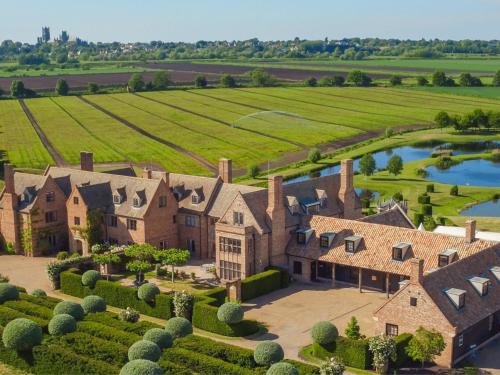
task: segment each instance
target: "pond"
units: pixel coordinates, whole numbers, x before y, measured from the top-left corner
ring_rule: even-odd
[[[500,163],[495,163],[488,160],[476,159],[474,160],[467,160],[451,167],[449,169],[441,170],[434,166],[427,167],[427,171],[429,172],[428,179],[434,181],[446,184],[457,185],[466,185],[490,187],[500,187]]]
[[[500,200],[497,199],[493,200],[474,205],[460,212],[460,216],[469,216],[492,217],[500,217]]]

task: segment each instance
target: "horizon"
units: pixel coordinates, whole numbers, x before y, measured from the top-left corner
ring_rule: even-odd
[[[90,0],[83,4],[74,3],[68,4],[60,0],[54,0],[49,4],[28,0],[22,10],[12,2],[4,5],[4,14],[11,15],[0,24],[0,39],[34,43],[41,32],[42,25],[50,27],[52,39],[65,29],[72,38],[77,37],[90,42],[149,42],[155,40],[192,43],[200,40],[215,41],[247,40],[254,38],[264,41],[290,40],[297,37],[303,40],[312,40],[354,38],[370,38],[412,40],[430,39],[451,40],[500,40],[500,30],[494,26],[500,16],[500,3],[492,0],[444,0],[437,3],[430,0],[424,0],[417,5],[401,3],[393,0],[383,0],[375,4],[366,0],[337,4],[322,0],[311,0],[305,8],[299,0],[275,0],[270,4],[260,0],[249,3],[235,4],[227,0],[199,1],[165,3],[158,0],[151,0],[147,7],[133,0],[110,0],[105,3]]]

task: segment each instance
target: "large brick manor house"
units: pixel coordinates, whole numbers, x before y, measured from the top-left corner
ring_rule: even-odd
[[[338,282],[356,285],[361,293],[365,289],[384,291],[389,299],[374,312],[377,330],[388,335],[414,331],[420,326],[438,329],[443,335],[447,346],[437,363],[446,366],[453,366],[471,351],[500,335],[500,243],[477,238],[475,221],[466,222],[465,235],[460,236],[417,230],[398,203],[381,206],[379,214],[363,217],[360,203],[353,186],[353,160],[342,160],[340,173],[285,185],[281,176],[269,176],[267,188],[233,184],[231,160],[220,159],[218,177],[212,178],[145,170],[137,177],[131,167],[102,173],[94,172],[92,153],[81,152],[81,169],[48,167],[42,175],[17,172],[7,163],[4,168],[5,187],[0,196],[0,232],[5,243],[12,244],[18,254],[37,256],[61,250],[89,254],[88,238],[99,234],[99,240],[117,244],[125,244],[147,242],[161,248],[177,247],[189,249],[195,258],[215,260],[218,276],[224,281],[243,279],[272,265],[286,267],[294,279],[306,282],[320,282],[335,286]]]

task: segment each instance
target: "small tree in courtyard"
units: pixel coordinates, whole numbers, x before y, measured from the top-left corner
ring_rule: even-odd
[[[356,317],[352,316],[345,330],[345,333],[346,337],[351,338],[349,339],[357,340],[361,338],[360,329],[359,325],[357,321]]]
[[[111,253],[112,252],[105,252],[107,253],[99,254],[93,254],[91,259],[95,262],[94,263],[98,264],[102,267],[107,264],[115,264],[120,263],[120,259],[119,255]],[[109,279],[109,274],[106,275],[107,279],[108,281]]]
[[[186,264],[190,258],[190,252],[187,250],[179,249],[171,248],[173,249],[168,249],[157,251],[155,255],[155,259],[165,265],[171,266],[171,274],[172,282],[175,282],[174,278],[174,274],[175,268]]]
[[[373,355],[373,365],[377,373],[383,374],[387,372],[389,360],[396,360],[396,346],[393,338],[385,335],[379,335],[381,336],[376,336],[369,339],[369,349]]]
[[[422,327],[419,327],[413,337],[408,344],[406,351],[410,358],[416,361],[421,361],[422,368],[426,362],[432,362],[436,356],[440,355],[446,346],[442,334],[435,330],[427,330]]]
[[[359,162],[359,168],[361,173],[366,176],[372,176],[376,169],[376,164],[375,160],[372,155],[372,154],[368,153],[363,155]]]
[[[149,244],[134,244],[125,248],[124,252],[126,256],[127,256],[133,259],[127,263],[126,267],[129,271],[137,273],[137,280],[142,283],[142,274],[147,271],[151,268],[151,262],[155,255],[158,250],[153,246]]]
[[[390,159],[387,165],[387,170],[392,174],[395,176],[399,175],[403,169],[403,162],[401,157],[397,155],[393,155]]]

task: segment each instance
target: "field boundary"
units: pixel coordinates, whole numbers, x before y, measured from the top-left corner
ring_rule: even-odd
[[[70,166],[64,159],[61,155],[52,144],[47,137],[41,128],[36,119],[27,106],[24,100],[20,98],[19,103],[35,131],[40,139],[42,143],[58,166]]]
[[[143,135],[160,143],[175,150],[196,161],[203,166],[211,171],[215,173],[218,170],[215,166],[200,156],[193,153],[177,145],[157,136],[156,136],[137,126],[117,115],[109,111],[81,96],[77,96],[79,99],[123,124],[124,125]]]

